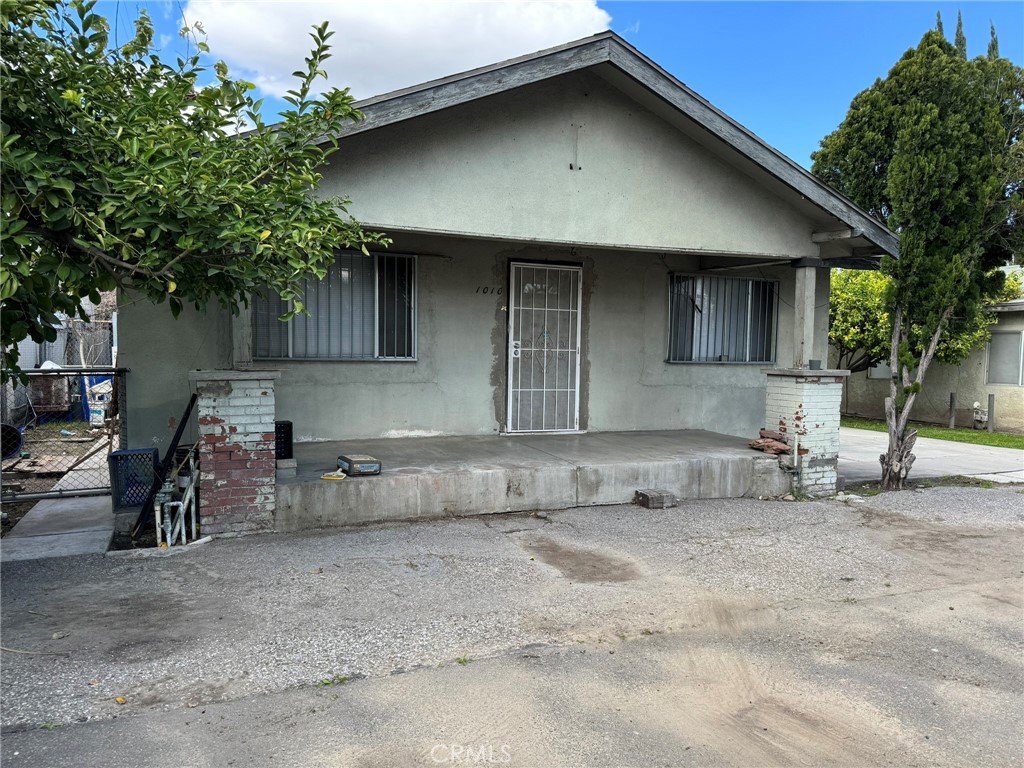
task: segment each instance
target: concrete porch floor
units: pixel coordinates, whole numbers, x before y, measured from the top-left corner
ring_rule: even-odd
[[[774,457],[750,450],[745,439],[701,431],[657,431],[653,432],[611,432],[563,435],[473,436],[362,440],[295,444],[297,476],[278,480],[275,528],[280,531],[348,525],[358,523],[630,503],[637,489],[656,488],[670,491],[680,498],[727,498],[782,495],[790,490],[790,481]],[[383,463],[381,476],[354,477],[339,481],[320,480],[321,474],[335,470],[339,453],[370,454]]]

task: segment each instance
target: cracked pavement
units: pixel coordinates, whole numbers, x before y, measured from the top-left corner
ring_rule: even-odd
[[[554,511],[545,518],[509,515],[224,540],[168,558],[82,557],[3,564],[2,646],[1,666],[4,765],[280,765],[456,764],[470,761],[522,765],[888,765],[1022,764],[1024,649],[1024,497],[1019,486],[945,489],[878,495],[861,503],[700,500],[662,511],[626,506]]]

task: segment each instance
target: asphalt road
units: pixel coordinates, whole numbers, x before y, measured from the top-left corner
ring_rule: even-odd
[[[2,570],[2,646],[1,666],[3,766],[242,766],[511,765],[518,766],[1021,765],[1024,727],[1023,497],[1019,486],[994,489],[941,488],[872,497],[863,502],[698,501],[665,511],[618,507],[559,511],[544,519],[521,515],[224,540],[173,557],[140,559],[94,556],[5,563]]]

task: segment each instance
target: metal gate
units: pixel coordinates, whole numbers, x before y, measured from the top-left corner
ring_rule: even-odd
[[[25,371],[25,380],[11,379],[0,388],[0,431],[2,435],[2,458],[0,484],[3,502],[69,496],[103,495],[111,493],[107,456],[126,444],[125,383],[126,368],[61,368]]]
[[[572,432],[579,430],[579,400],[582,269],[578,267],[531,264],[511,264],[509,306],[508,397],[506,427],[507,432]]]

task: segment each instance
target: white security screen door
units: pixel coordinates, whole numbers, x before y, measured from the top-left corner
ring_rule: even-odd
[[[582,268],[528,264],[511,264],[509,308],[508,406],[506,428],[508,432],[564,432],[579,430],[579,392]]]

